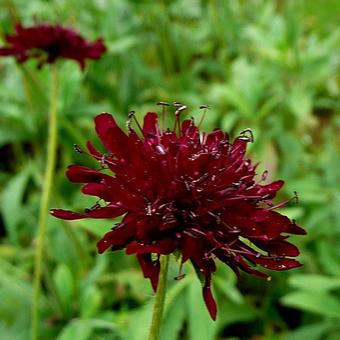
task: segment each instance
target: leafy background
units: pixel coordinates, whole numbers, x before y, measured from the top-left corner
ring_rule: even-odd
[[[25,24],[46,21],[74,26],[90,39],[103,36],[110,51],[98,62],[90,62],[84,74],[74,62],[60,63],[59,128],[58,162],[51,206],[78,209],[94,204],[92,200],[79,194],[79,187],[67,182],[63,171],[69,163],[90,164],[90,159],[73,152],[72,144],[84,145],[87,139],[95,140],[92,118],[102,111],[113,112],[123,127],[129,110],[136,110],[139,118],[148,110],[155,110],[159,100],[184,102],[192,109],[189,115],[200,116],[199,105],[207,103],[212,106],[204,123],[204,130],[220,127],[234,135],[248,126],[254,131],[255,141],[248,152],[252,158],[261,161],[261,169],[269,169],[272,179],[284,178],[287,183],[279,199],[291,198],[295,189],[299,195],[299,205],[292,204],[282,211],[308,229],[308,236],[293,239],[300,248],[303,267],[289,272],[273,273],[271,283],[245,274],[241,282],[223,265],[214,276],[214,291],[218,298],[219,314],[215,323],[210,320],[202,301],[200,285],[189,265],[185,266],[186,279],[174,282],[179,266],[172,261],[162,340],[183,339],[198,340],[221,339],[338,339],[340,332],[340,133],[339,98],[340,31],[338,27],[340,6],[337,0],[264,1],[184,0],[168,1],[128,0],[76,0],[3,0],[0,4],[0,40],[19,18]],[[20,66],[7,57],[0,60],[0,192],[0,339],[25,339],[29,337],[33,261],[37,218],[46,150],[49,77],[48,66],[39,72],[34,61]],[[145,339],[151,314],[152,292],[149,283],[142,276],[134,258],[118,252],[96,255],[95,241],[113,225],[112,221],[77,221],[70,223],[49,218],[43,273],[42,321],[39,329],[44,339]]]

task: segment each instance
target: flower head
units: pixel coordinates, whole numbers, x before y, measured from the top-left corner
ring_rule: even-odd
[[[38,58],[40,67],[45,63],[53,63],[59,58],[71,59],[77,61],[83,70],[85,66],[85,59],[99,59],[106,50],[105,46],[101,38],[92,43],[88,42],[78,33],[72,29],[63,27],[59,25],[41,24],[29,27],[24,27],[20,24],[17,24],[15,33],[11,35],[6,35],[7,46],[0,48],[0,56],[14,56],[20,64],[31,58]]]
[[[105,204],[97,204],[81,213],[64,210],[51,210],[54,216],[68,220],[84,218],[113,218],[124,215],[122,220],[97,243],[99,254],[108,249],[114,250],[126,248],[126,254],[136,254],[145,277],[149,278],[154,289],[158,286],[159,258],[151,254],[166,255],[177,251],[181,252],[181,262],[191,261],[196,270],[204,276],[203,297],[212,318],[216,319],[216,306],[211,290],[211,276],[216,269],[214,260],[218,259],[228,265],[239,275],[240,270],[267,278],[267,274],[259,271],[258,266],[274,270],[283,270],[301,266],[294,258],[299,254],[297,247],[287,242],[288,234],[305,234],[305,231],[288,218],[276,212],[272,201],[284,181],[276,181],[270,184],[262,184],[254,180],[256,167],[245,155],[247,145],[252,138],[243,133],[232,142],[227,134],[218,129],[208,133],[201,132],[192,119],[180,123],[179,114],[183,106],[177,109],[174,130],[160,128],[156,113],[150,112],[146,114],[139,134],[128,124],[128,135],[123,132],[109,113],[102,113],[95,118],[96,131],[108,152],[104,154],[95,149],[91,143],[87,143],[88,153],[100,162],[101,168],[96,170],[84,166],[70,165],[67,171],[67,176],[71,182],[86,184],[81,188],[84,194],[96,196]],[[103,167],[112,171],[112,175],[102,171]],[[83,152],[78,146],[76,151]]]

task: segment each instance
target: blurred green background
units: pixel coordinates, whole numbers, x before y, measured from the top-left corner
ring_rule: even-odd
[[[287,272],[271,272],[272,282],[244,274],[240,283],[228,268],[222,265],[214,276],[214,291],[218,299],[218,320],[211,322],[202,300],[200,283],[195,278],[189,265],[185,266],[186,279],[174,282],[179,266],[172,261],[162,340],[259,339],[340,339],[340,104],[339,100],[340,4],[337,0],[268,1],[213,0],[209,1],[189,0],[165,1],[137,0],[0,0],[0,42],[19,18],[25,25],[46,21],[73,26],[90,39],[104,37],[109,51],[99,62],[89,62],[85,73],[72,61],[60,62],[59,131],[58,161],[51,206],[80,210],[94,203],[94,199],[80,195],[79,186],[67,182],[64,172],[69,163],[91,164],[88,158],[73,151],[74,142],[83,147],[87,140],[98,141],[94,134],[92,117],[103,111],[112,112],[124,127],[129,110],[135,110],[140,119],[147,110],[157,110],[156,101],[179,101],[189,106],[189,116],[201,117],[198,106],[206,103],[211,105],[203,126],[206,131],[218,126],[234,136],[249,126],[255,134],[255,143],[250,146],[249,155],[256,161],[261,161],[260,170],[269,169],[272,179],[282,178],[287,182],[279,199],[291,198],[295,189],[299,195],[299,204],[286,206],[282,211],[307,229],[308,236],[292,238],[300,248],[303,267]],[[0,58],[0,198],[0,339],[29,339],[33,263],[37,219],[46,151],[49,80],[48,66],[38,71],[33,60],[19,67],[12,58]],[[119,252],[96,255],[96,241],[114,225],[112,221],[81,220],[70,223],[49,218],[43,272],[42,320],[40,330],[43,339],[75,340],[96,339],[146,339],[151,313],[153,294],[149,283],[142,275],[134,258]]]

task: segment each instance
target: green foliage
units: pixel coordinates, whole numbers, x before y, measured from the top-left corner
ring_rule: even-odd
[[[90,39],[103,36],[109,51],[99,62],[89,62],[84,74],[71,60],[59,64],[60,81],[58,111],[59,121],[58,159],[51,206],[79,210],[94,203],[94,199],[80,194],[78,186],[67,182],[63,172],[70,163],[93,165],[88,157],[73,152],[72,144],[84,146],[87,140],[97,141],[93,129],[92,117],[103,111],[113,112],[123,127],[127,119],[127,111],[134,109],[139,119],[148,110],[156,110],[156,101],[181,101],[192,109],[190,114],[200,120],[199,105],[207,103],[212,106],[202,126],[207,130],[219,126],[232,136],[250,126],[255,134],[255,142],[250,148],[251,157],[261,161],[259,172],[268,169],[272,179],[282,178],[287,182],[279,200],[289,199],[295,189],[299,195],[299,205],[286,207],[283,212],[307,228],[308,236],[295,239],[301,251],[302,269],[274,274],[271,283],[245,275],[239,283],[229,268],[220,265],[213,278],[214,292],[218,299],[218,317],[215,323],[210,320],[201,296],[201,284],[189,264],[184,267],[186,277],[179,281],[172,280],[178,273],[178,262],[171,262],[164,322],[161,332],[161,340],[186,339],[190,340],[234,338],[293,339],[338,339],[340,311],[340,162],[339,69],[340,31],[337,24],[338,2],[331,0],[265,1],[183,0],[169,1],[125,0],[107,1],[77,0],[6,0],[0,3],[0,41],[12,28],[17,17],[26,25],[35,21],[52,21],[74,26]],[[34,60],[19,66],[11,59],[0,58],[0,293],[0,339],[27,339],[29,335],[33,264],[38,210],[46,151],[49,78],[48,66],[38,71]],[[143,339],[147,337],[152,305],[152,289],[142,275],[134,258],[119,252],[96,255],[95,241],[113,226],[114,221],[76,221],[71,223],[49,218],[43,271],[42,318],[40,329],[42,339]]]

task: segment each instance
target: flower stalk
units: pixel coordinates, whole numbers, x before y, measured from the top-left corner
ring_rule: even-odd
[[[159,279],[156,292],[155,301],[154,305],[152,318],[149,335],[149,340],[158,340],[159,338],[160,331],[163,315],[164,306],[166,291],[166,282],[168,270],[169,262],[169,255],[162,255],[160,259],[160,268]]]
[[[46,229],[47,217],[49,213],[49,204],[51,192],[51,188],[55,169],[57,145],[57,103],[58,81],[57,64],[51,64],[51,77],[50,102],[48,128],[48,135],[47,156],[45,172],[43,181],[38,223],[38,232],[36,242],[36,247],[34,267],[34,282],[32,308],[32,321],[31,328],[32,340],[38,339],[39,312],[41,289],[42,266],[44,251],[44,244]]]

